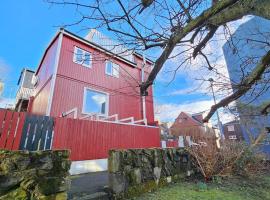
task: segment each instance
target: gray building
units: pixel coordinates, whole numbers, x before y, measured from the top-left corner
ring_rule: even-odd
[[[239,84],[254,68],[260,60],[270,49],[270,21],[259,17],[253,17],[248,21],[240,25],[223,46],[223,51],[226,62],[229,75],[231,81],[232,89],[236,90]],[[243,134],[246,141],[250,141],[250,137],[256,137],[261,131],[270,126],[270,117],[260,115],[261,108],[264,103],[270,101],[270,82],[269,84],[270,77],[270,73],[266,73],[258,83],[247,93],[236,101],[236,109],[239,116]],[[265,151],[270,152],[270,143],[269,145],[270,138],[268,138],[262,147]]]
[[[31,70],[27,69],[24,68],[21,72],[18,82],[18,90],[16,95],[15,110],[20,112],[24,112],[27,111],[28,106],[30,99],[31,96],[33,95],[34,89],[33,79],[34,75],[35,72]]]

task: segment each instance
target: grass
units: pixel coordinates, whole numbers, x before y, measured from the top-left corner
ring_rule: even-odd
[[[157,191],[150,193],[145,194],[139,197],[135,198],[135,200],[270,200],[270,174],[251,178],[232,178],[224,180],[218,183],[207,183],[207,184],[199,182],[185,182],[173,184],[169,186],[161,188]]]

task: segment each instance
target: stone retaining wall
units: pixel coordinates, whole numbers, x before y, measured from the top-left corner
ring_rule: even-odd
[[[7,200],[11,199],[22,200],[63,200],[67,199],[67,191],[70,185],[69,174],[70,163],[69,156],[69,151],[64,150],[48,151],[38,151],[34,152],[24,151],[12,151],[0,150],[0,200]]]
[[[164,149],[158,148],[153,148],[151,149],[139,149],[117,150],[111,150],[109,153],[108,165],[109,179],[109,187],[113,197],[116,199],[133,197],[145,192],[147,192],[169,183],[181,180],[195,173],[199,173],[198,168],[193,159],[184,148],[168,148]]]

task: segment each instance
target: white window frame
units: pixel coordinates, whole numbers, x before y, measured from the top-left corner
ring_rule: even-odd
[[[87,87],[84,87],[83,101],[82,110],[82,114],[88,115],[92,115],[96,114],[100,116],[108,116],[109,112],[109,93],[102,91]],[[106,95],[106,99],[105,114],[100,113],[88,112],[85,111],[86,98],[86,94],[87,90],[88,90],[99,93],[104,94]]]
[[[237,139],[236,135],[229,135],[229,139],[232,140],[236,140]]]
[[[113,77],[119,78],[120,65],[115,63],[110,60],[106,60],[105,65],[105,74]],[[107,69],[107,65],[110,61],[112,64],[112,72],[110,73],[108,73]],[[114,75],[114,69],[118,71],[117,75]],[[114,67],[117,66],[117,68]]]
[[[91,68],[92,66],[92,56],[91,52],[85,50],[76,46],[74,46],[73,61],[74,63],[79,64],[85,67]],[[76,54],[78,49],[82,51],[82,61],[80,62],[76,60],[76,58],[77,54]],[[90,56],[89,65],[84,62],[85,58],[85,54],[87,53],[91,55]]]

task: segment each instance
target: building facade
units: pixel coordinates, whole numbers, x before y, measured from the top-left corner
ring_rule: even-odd
[[[270,25],[270,21],[259,17],[253,17],[248,21],[240,25],[223,46],[223,51],[227,66],[228,72],[230,77],[232,88],[233,90],[237,89],[237,84],[241,83],[241,82],[245,76],[249,75],[256,65],[269,49],[269,45],[265,45],[270,42],[270,34],[269,29]],[[267,86],[267,80],[269,80],[270,76],[265,74],[260,81],[243,96],[236,100],[236,108],[239,118],[244,139],[249,142],[249,132],[252,133],[252,137],[255,137],[263,131],[265,131],[265,128],[270,126],[270,117],[264,116],[261,115],[260,111],[264,103],[270,100],[270,91]],[[269,137],[262,147],[265,151],[270,152]]]
[[[149,95],[144,98],[140,96],[139,84],[147,78],[153,64],[149,59],[144,59],[139,53],[133,53],[127,56],[118,54],[92,41],[89,35],[85,38],[80,37],[65,30],[61,29],[52,40],[45,52],[42,58],[35,75],[37,80],[34,97],[31,108],[31,112],[35,114],[47,115],[56,117],[60,116],[75,117],[80,118],[91,115],[97,115],[106,117],[115,116],[119,119],[133,118],[136,121],[146,119],[148,123],[154,123],[153,96],[152,87],[149,88]]]
[[[21,112],[26,112],[28,109],[30,99],[33,94],[34,90],[33,78],[35,72],[31,70],[24,68],[21,72],[18,82],[18,89],[16,94],[15,109],[16,111]]]

